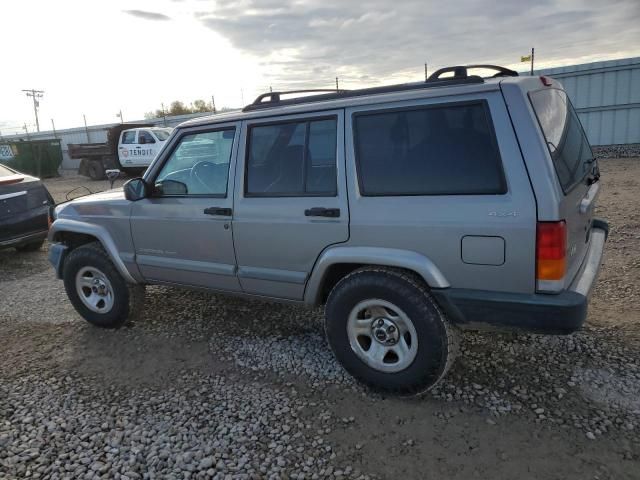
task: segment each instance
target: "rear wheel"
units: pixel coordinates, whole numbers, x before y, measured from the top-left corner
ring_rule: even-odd
[[[329,344],[340,362],[351,375],[374,390],[401,395],[417,395],[433,387],[446,373],[454,361],[457,351],[457,331],[446,319],[429,293],[422,280],[407,272],[379,267],[370,267],[357,270],[340,281],[330,293],[326,306],[326,332]]]
[[[88,166],[88,171],[89,177],[93,180],[101,180],[105,178],[105,170],[103,165],[101,161],[95,160],[91,160]]]
[[[124,324],[130,316],[133,309],[141,300],[140,286],[129,286],[117,270],[100,244],[96,242],[76,248],[69,254],[64,263],[63,274],[65,288],[70,301],[81,316],[94,325],[105,328],[116,328]]]
[[[43,240],[40,240],[21,245],[15,247],[17,251],[24,252],[31,252],[40,250],[42,247],[44,242],[44,238]]]

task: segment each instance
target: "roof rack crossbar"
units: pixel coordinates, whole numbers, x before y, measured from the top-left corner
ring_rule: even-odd
[[[457,79],[468,78],[468,69],[488,69],[497,71],[497,73],[493,75],[493,77],[508,76],[519,76],[518,72],[504,67],[494,65],[478,64],[479,65],[455,66],[442,68],[430,75],[428,80],[435,80],[447,78],[452,78]],[[442,77],[443,74],[453,72],[453,77]]]
[[[463,84],[485,83],[481,77],[472,75],[463,77],[453,78],[432,79],[431,77],[426,81],[413,83],[366,88],[354,90],[317,89],[313,90],[304,90],[280,92],[269,92],[259,95],[253,103],[244,107],[242,111],[244,112],[281,106],[293,105],[340,99],[345,98],[420,89]],[[286,94],[309,93],[316,93],[320,94],[286,99],[281,99],[281,96]],[[270,99],[264,102],[265,97]]]

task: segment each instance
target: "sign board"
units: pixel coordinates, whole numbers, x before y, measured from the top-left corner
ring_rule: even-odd
[[[0,144],[0,160],[10,160],[14,158],[17,153],[17,149],[14,145]]]

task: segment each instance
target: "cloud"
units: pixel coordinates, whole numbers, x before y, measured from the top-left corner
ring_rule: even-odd
[[[259,59],[270,81],[291,86],[325,85],[338,75],[346,81],[374,83],[421,74],[425,60],[429,63],[430,71],[446,65],[477,63],[514,64],[535,45],[537,60],[547,62],[596,54],[610,54],[640,45],[637,23],[640,18],[640,4],[635,0],[616,0],[612,3],[598,0],[575,0],[571,2],[560,0],[515,0],[508,2],[461,0],[445,2],[433,0],[369,0],[365,3],[338,0],[219,0],[211,10],[196,12],[196,18],[203,24],[229,40],[233,46]]]
[[[170,20],[169,16],[159,13],[140,10],[123,10],[123,12],[133,16],[147,20],[156,21],[163,21]]]

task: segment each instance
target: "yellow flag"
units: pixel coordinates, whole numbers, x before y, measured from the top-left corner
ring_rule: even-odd
[[[527,62],[531,61],[531,55],[526,55],[528,56],[521,56],[521,62]]]

